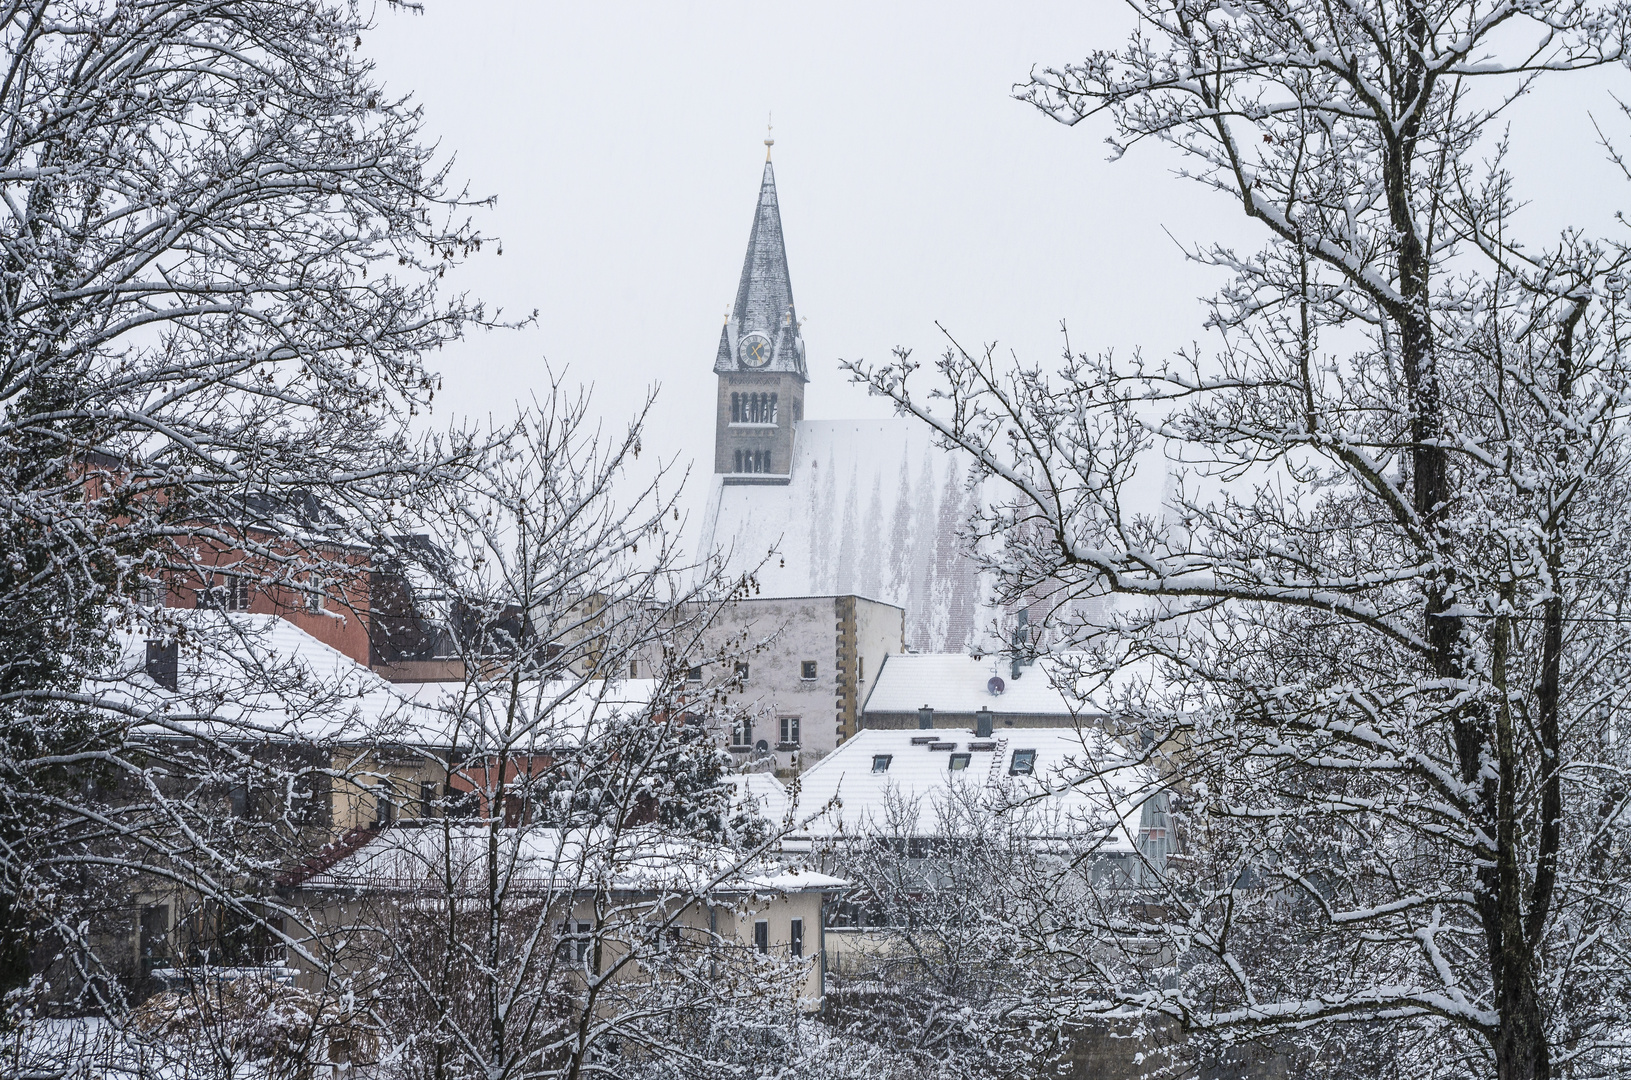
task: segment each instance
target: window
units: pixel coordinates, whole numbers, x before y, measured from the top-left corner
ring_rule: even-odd
[[[746,683],[749,679],[750,670],[748,662],[736,662],[734,668],[735,678],[742,683]]]
[[[864,656],[857,656],[857,679],[864,681],[865,677],[864,670]]]
[[[392,791],[388,781],[382,781],[374,788],[375,800],[375,825],[379,827],[389,826],[395,819],[395,808],[392,796]]]
[[[793,957],[803,957],[803,919],[792,919],[790,925],[789,947],[790,953]]]
[[[741,747],[752,746],[753,728],[751,717],[742,717],[733,725],[732,736],[732,745]]]
[[[949,763],[949,771],[962,771],[967,769],[971,759],[971,755],[967,753],[954,753],[950,756]]]
[[[629,668],[629,678],[633,679],[638,678],[638,660],[631,660]]]
[[[138,601],[146,606],[160,608],[166,606],[167,594],[167,588],[164,581],[158,578],[143,578],[138,587]]]
[[[660,957],[665,957],[677,949],[681,942],[681,932],[679,927],[647,926],[644,931],[645,944],[650,951]]]
[[[232,817],[245,820],[251,817],[252,804],[247,786],[242,784],[237,784],[230,788],[228,794]]]
[[[178,686],[179,660],[179,651],[178,644],[174,642],[166,644],[149,641],[146,646],[145,672],[156,684],[174,692]]]
[[[1014,751],[1011,761],[1010,775],[1032,775],[1034,768],[1034,763],[1036,751],[1032,749],[1020,749]]]
[[[433,781],[421,781],[420,786],[420,816],[426,819],[433,818],[437,797],[437,784]]]
[[[689,666],[686,677],[686,682],[701,683],[703,676],[702,666]]]
[[[198,607],[230,611],[245,611],[249,609],[252,592],[251,581],[247,576],[232,574],[223,574],[219,581],[211,581],[198,592]]]
[[[558,957],[569,962],[584,963],[589,957],[592,938],[592,924],[588,921],[577,921],[575,925],[569,920],[558,924]]]
[[[818,666],[817,661],[811,660],[805,660],[801,662],[801,672],[800,679],[808,681],[815,680],[818,676]]]
[[[762,954],[768,953],[769,942],[768,937],[768,922],[764,920],[757,920],[754,925],[754,947],[756,951]]]
[[[888,772],[893,755],[883,754],[873,756],[872,772],[877,773]]]
[[[169,966],[169,951],[170,910],[168,904],[144,905],[140,916],[140,955],[143,968],[148,971]]]
[[[781,743],[785,745],[798,745],[800,741],[800,717],[794,716],[782,716],[780,720]]]
[[[320,591],[304,593],[304,607],[307,612],[315,614],[322,613],[326,610],[326,595]]]

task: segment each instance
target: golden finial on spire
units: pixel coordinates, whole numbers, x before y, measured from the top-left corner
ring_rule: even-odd
[[[774,114],[767,113],[767,136],[763,143],[767,149],[767,154],[766,158],[767,164],[771,159],[771,148],[774,144],[774,140],[771,136],[773,129],[771,121]]]

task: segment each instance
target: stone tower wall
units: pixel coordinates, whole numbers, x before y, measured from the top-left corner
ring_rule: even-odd
[[[770,474],[786,476],[790,471],[792,462],[794,423],[803,419],[804,380],[796,374],[739,372],[719,376],[716,406],[716,448],[715,473],[724,474],[735,473],[735,451],[769,451],[771,458]],[[774,425],[758,423],[731,423],[733,394],[775,394],[777,399],[777,419]]]

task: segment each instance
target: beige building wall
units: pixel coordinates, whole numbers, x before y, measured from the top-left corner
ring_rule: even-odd
[[[424,816],[425,783],[434,785],[439,794],[447,779],[447,767],[441,759],[428,752],[405,748],[398,754],[343,748],[335,753],[332,767],[335,775],[330,788],[332,833],[338,838],[354,830]]]
[[[702,685],[719,687],[727,704],[747,710],[752,730],[720,733],[743,762],[770,754],[779,770],[798,770],[813,764],[859,728],[861,707],[886,656],[904,650],[904,610],[899,607],[852,595],[738,600],[724,607],[706,637],[709,652],[731,657],[711,664],[693,657]],[[746,664],[746,678],[736,679],[736,664]]]
[[[726,948],[749,950],[756,946],[756,923],[766,922],[766,952],[777,959],[802,960],[805,968],[796,993],[801,1009],[815,1011],[825,990],[826,957],[824,952],[823,917],[826,894],[814,890],[764,895],[727,895],[710,904],[692,904],[680,916],[676,923],[687,948],[704,948],[717,939]],[[368,936],[353,939],[338,931],[362,921],[371,925],[379,912],[371,900],[310,893],[305,896],[311,921],[303,945],[315,955],[327,955],[340,971],[364,970],[375,958]],[[289,957],[299,985],[316,991],[328,975],[303,961],[296,950]],[[618,956],[619,942],[609,931],[601,940],[601,969],[605,969]],[[571,921],[593,923],[593,903],[581,901],[571,904]],[[802,922],[802,956],[792,956],[793,926],[795,920]],[[552,924],[567,920],[565,901],[546,916]],[[326,952],[332,942],[342,943],[340,954]],[[721,967],[720,980],[730,976]]]

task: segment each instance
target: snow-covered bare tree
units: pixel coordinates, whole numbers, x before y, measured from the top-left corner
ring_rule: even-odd
[[[89,676],[118,676],[117,621],[151,636],[161,652],[182,631],[160,600],[239,608],[257,597],[341,619],[368,560],[363,545],[405,494],[443,478],[460,451],[427,460],[408,444],[403,423],[434,390],[420,357],[483,315],[461,299],[439,299],[439,278],[481,243],[434,154],[419,140],[416,108],[379,90],[358,50],[369,17],[354,4],[255,0],[47,1],[0,4],[0,553],[0,944],[8,992],[38,973],[29,952],[81,954],[84,987],[117,997],[117,985],[85,933],[87,896],[109,903],[108,883],[133,869],[183,866],[203,892],[230,892],[238,876],[217,866],[219,829],[199,829],[196,815],[227,801],[195,798],[224,758],[248,767],[240,743],[263,741],[266,731],[190,727],[119,690],[86,684]],[[143,756],[132,727],[169,734],[169,755]]]
[[[1064,1073],[1070,1053],[1057,1010],[1028,1008],[1033,977],[1021,927],[1047,917],[1058,887],[1060,866],[1076,860],[1060,857],[1059,821],[1041,822],[1033,808],[1003,814],[979,792],[951,787],[930,796],[930,805],[891,791],[879,812],[824,845],[824,859],[849,884],[835,918],[853,940],[832,970],[825,1016],[845,1037],[882,1048],[926,1077],[1039,1077]],[[1092,862],[1083,844],[1082,862]]]
[[[1002,597],[1119,595],[1119,615],[1101,628],[1058,615],[1065,640],[1099,649],[1106,665],[1142,655],[1164,662],[1165,690],[1123,702],[1125,740],[1173,772],[1188,858],[1173,860],[1153,896],[1074,908],[1080,941],[1148,942],[1142,952],[1082,945],[1070,996],[1078,1010],[1169,1016],[1197,1038],[1276,1040],[1295,1055],[1336,1031],[1361,1031],[1389,1048],[1390,1076],[1537,1078],[1623,1074],[1631,1036],[1626,911],[1626,502],[1628,497],[1626,245],[1573,230],[1545,244],[1521,236],[1523,191],[1507,166],[1501,111],[1514,98],[1586,69],[1624,62],[1628,9],[1573,0],[1371,0],[1333,5],[1314,0],[1132,0],[1139,30],[1125,48],[1033,75],[1022,96],[1063,123],[1107,123],[1117,153],[1147,141],[1176,149],[1185,175],[1264,232],[1259,252],[1202,244],[1192,256],[1232,276],[1208,309],[1218,347],[1158,361],[1068,354],[1059,369],[1015,368],[954,346],[928,374],[908,358],[854,371],[1006,484],[974,526]],[[1152,447],[1180,464],[1163,510],[1137,513],[1139,490],[1159,490],[1136,466]]]

